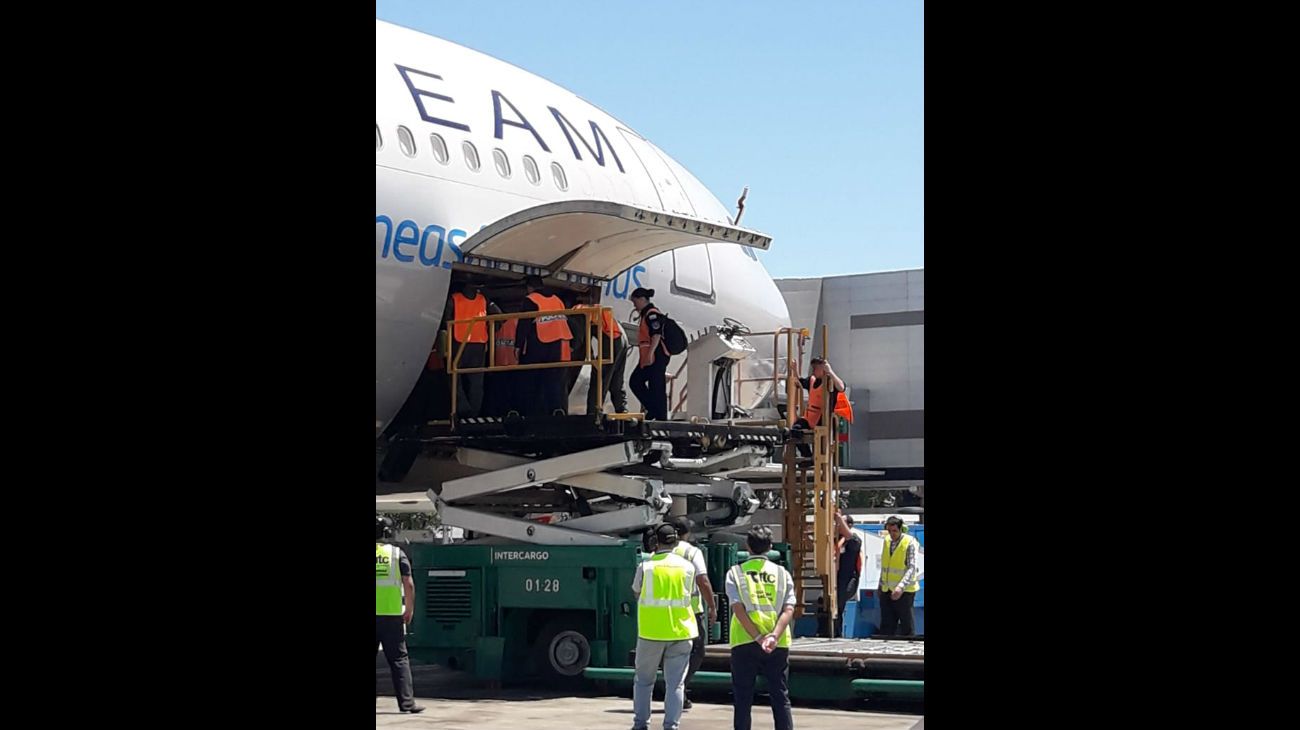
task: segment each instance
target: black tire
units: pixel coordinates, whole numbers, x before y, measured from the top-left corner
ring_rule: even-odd
[[[533,662],[542,681],[547,684],[566,688],[584,684],[583,670],[591,665],[591,621],[580,616],[561,616],[552,619],[543,626],[533,647]]]

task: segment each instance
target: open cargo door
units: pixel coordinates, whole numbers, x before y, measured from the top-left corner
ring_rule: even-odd
[[[676,249],[706,243],[730,243],[768,250],[772,238],[758,232],[723,224],[606,201],[574,200],[546,204],[523,210],[488,225],[461,244],[465,264],[525,274],[535,274],[586,284],[604,281],[653,256]]]

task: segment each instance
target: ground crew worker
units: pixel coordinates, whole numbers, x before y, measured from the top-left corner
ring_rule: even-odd
[[[643,547],[654,554],[638,564],[631,588],[637,595],[638,639],[635,658],[634,715],[633,730],[648,730],[651,713],[651,699],[661,659],[663,663],[665,686],[663,729],[678,730],[684,697],[684,686],[693,640],[698,633],[698,626],[691,610],[691,591],[695,581],[695,569],[691,562],[673,553],[677,543],[677,530],[671,525],[663,524],[643,535]]]
[[[627,413],[627,398],[625,388],[625,370],[628,348],[621,324],[616,321],[610,309],[605,309],[600,315],[601,351],[606,359],[612,359],[611,363],[602,367],[602,384],[603,396],[598,398],[595,388],[595,374],[592,368],[587,401],[587,414],[593,414],[604,409],[605,396],[611,396],[616,413]],[[587,359],[585,346],[589,337],[576,337],[575,359]],[[581,368],[571,368],[569,387],[571,391],[579,376]],[[574,308],[597,309],[599,304],[577,304]],[[582,317],[575,317],[570,321],[579,327],[583,326]]]
[[[591,339],[590,321],[593,317],[574,314],[566,318],[572,335],[569,360],[574,362],[588,359],[588,351]],[[584,368],[579,367],[565,369],[566,393],[566,399],[570,398],[574,388]],[[591,306],[567,297],[562,299],[568,309],[587,309]],[[594,368],[592,369],[592,382],[594,382]]]
[[[517,341],[523,343],[519,358],[520,364],[566,362],[572,336],[565,314],[544,314],[535,318],[521,318],[516,333]],[[528,415],[565,415],[567,411],[567,374],[564,368],[546,368],[521,371],[526,374],[520,384],[525,395],[531,402],[530,407],[525,406]],[[561,298],[543,291],[543,280],[538,276],[533,275],[526,278],[527,294],[520,311],[559,312],[565,309]]]
[[[520,375],[519,371],[488,373],[485,382],[484,407],[482,413],[487,416],[503,417],[511,410],[519,389],[517,382]],[[519,319],[512,318],[497,323],[494,331],[493,358],[493,366],[509,366],[519,364],[519,352],[517,334]],[[506,305],[501,308],[512,312],[517,311],[517,307]]]
[[[798,377],[799,384],[809,392],[804,412],[792,426],[792,430],[802,431],[814,429],[821,420],[825,407],[827,386],[830,385],[832,390],[832,398],[838,399],[838,394],[845,390],[844,382],[835,374],[827,361],[819,357],[812,357],[810,363],[812,374],[808,377]],[[812,445],[800,442],[797,447],[803,457],[812,457]],[[799,364],[795,361],[796,369]],[[836,399],[831,401],[838,403]]]
[[[452,344],[451,355],[458,368],[484,368],[488,328],[486,322],[476,322],[471,324],[456,324],[452,326]],[[483,397],[483,372],[457,375],[457,416],[462,417],[473,417],[480,414]],[[476,284],[470,282],[464,284],[461,291],[451,294],[453,320],[463,320],[486,316],[489,310],[489,303]],[[455,360],[459,351],[459,360]]]
[[[639,363],[631,375],[630,384],[632,390],[640,402],[648,420],[668,420],[666,370],[671,356],[663,340],[663,316],[654,306],[651,300],[655,290],[638,287],[631,295],[631,300],[640,315],[640,326],[638,334]]]
[[[393,524],[390,518],[376,516],[376,652],[382,647],[389,666],[400,711],[404,713],[421,713],[425,708],[415,704],[413,696],[413,683],[405,639],[405,631],[413,616],[414,604],[414,587],[410,561],[398,547],[381,542],[391,535]]]
[[[772,533],[769,527],[761,525],[750,528],[746,538],[751,558],[742,564],[734,566],[728,571],[725,587],[732,609],[730,628],[731,668],[734,703],[733,730],[750,730],[755,681],[759,672],[766,678],[776,730],[792,730],[793,722],[788,690],[789,649],[791,641],[790,627],[796,602],[792,578],[786,569],[767,560],[766,555],[772,544]]]
[[[913,608],[916,593],[919,589],[918,573],[916,559],[917,541],[906,533],[906,526],[901,518],[892,515],[885,521],[885,529],[889,536],[882,549],[880,582],[881,634],[910,636],[915,634]]]
[[[843,619],[847,604],[857,594],[862,566],[862,542],[860,537],[852,528],[854,521],[852,517],[841,513],[837,510],[835,516],[836,523],[839,536],[837,542],[838,553],[837,578],[836,583],[838,591],[838,616]]]
[[[713,592],[703,551],[689,541],[694,525],[693,521],[685,517],[678,517],[671,522],[678,535],[677,545],[673,549],[673,553],[691,562],[695,570],[695,583],[692,587],[692,611],[695,616],[699,634],[693,642],[687,673],[684,684],[684,698],[683,709],[690,709],[693,705],[688,694],[691,680],[701,665],[704,658],[709,629],[716,619],[716,599]],[[707,607],[707,622],[705,611]]]

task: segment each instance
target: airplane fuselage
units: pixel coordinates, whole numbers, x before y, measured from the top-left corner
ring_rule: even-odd
[[[460,244],[493,221],[542,204],[568,200],[612,201],[729,225],[728,209],[691,174],[626,125],[555,84],[503,62],[435,37],[377,20],[376,197],[376,432],[383,431],[411,391],[436,337],[452,278],[451,266],[465,256]],[[663,253],[610,276],[600,297],[622,323],[633,322],[629,293],[638,286],[656,289],[656,303],[689,333],[732,317],[761,332],[789,326],[789,314],[778,289],[752,251],[735,244],[707,243]],[[746,364],[746,378],[771,367],[766,361]],[[761,356],[771,358],[769,340],[756,342]]]

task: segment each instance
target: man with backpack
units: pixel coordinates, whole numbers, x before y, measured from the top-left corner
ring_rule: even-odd
[[[631,375],[629,385],[642,406],[648,420],[668,420],[666,370],[671,356],[665,337],[666,317],[655,308],[651,300],[655,290],[638,287],[631,295],[631,301],[641,317],[638,338],[639,363]]]

